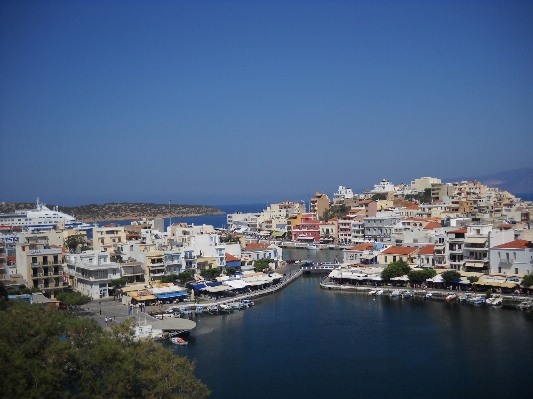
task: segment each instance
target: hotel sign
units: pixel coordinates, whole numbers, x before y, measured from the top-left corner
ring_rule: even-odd
[[[55,254],[62,253],[62,249],[60,248],[56,248],[58,249],[45,249],[33,250],[29,250],[29,255],[38,255]]]

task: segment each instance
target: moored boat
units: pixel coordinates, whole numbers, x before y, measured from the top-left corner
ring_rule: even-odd
[[[455,293],[451,293],[446,296],[445,300],[449,302],[453,301],[458,298],[457,297],[457,295]]]
[[[395,290],[391,292],[390,296],[393,297],[400,297],[401,295],[401,291],[399,290]]]
[[[178,345],[183,346],[188,344],[189,343],[182,338],[180,337],[171,337],[170,340],[173,344],[177,344]]]
[[[407,299],[411,298],[413,297],[413,293],[410,291],[404,291],[402,294],[402,298]]]

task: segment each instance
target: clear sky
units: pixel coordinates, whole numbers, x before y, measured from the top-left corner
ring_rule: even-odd
[[[110,202],[138,202],[216,204],[306,200],[318,190],[332,196],[340,184],[361,191],[385,178],[396,184],[424,176],[439,177],[474,176],[533,165],[533,1],[108,1],[5,1],[0,1],[0,201],[34,201],[37,196],[50,205],[75,205]]]

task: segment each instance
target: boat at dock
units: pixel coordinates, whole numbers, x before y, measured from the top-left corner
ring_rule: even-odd
[[[391,292],[391,295],[390,293],[391,298],[400,297],[401,295],[401,291],[399,290],[395,290]]]
[[[405,291],[401,294],[403,299],[409,299],[413,297],[413,293],[410,291]]]
[[[445,297],[445,299],[448,303],[449,302],[453,301],[457,299],[457,295],[455,293],[451,293],[449,294]]]
[[[188,342],[183,339],[184,338],[178,337],[171,337],[170,339],[171,343],[176,344],[180,346],[183,346],[188,345]]]

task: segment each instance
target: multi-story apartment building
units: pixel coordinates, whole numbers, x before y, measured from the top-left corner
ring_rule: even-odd
[[[300,225],[293,225],[292,230],[292,241],[313,242],[320,242],[320,222],[317,218],[315,213],[309,213],[301,215]]]
[[[441,200],[445,197],[453,197],[454,193],[454,187],[452,184],[448,183],[432,183],[431,186],[431,196],[433,201]]]
[[[447,231],[448,252],[449,256],[448,263],[450,269],[461,270],[464,261],[463,258],[463,252],[465,237],[468,229],[458,229],[458,230]]]
[[[38,288],[50,295],[54,295],[62,291],[68,285],[64,282],[63,275],[63,250],[61,246],[54,245],[50,245],[47,237],[45,235],[25,236],[25,242],[18,243],[16,249],[16,255],[17,271],[27,283],[30,288]]]
[[[365,235],[365,240],[370,241],[391,242],[390,241],[394,226],[403,218],[397,214],[390,212],[383,212],[378,214],[374,217],[366,217],[364,221]]]
[[[490,257],[491,271],[506,274],[533,274],[533,244],[531,241],[523,240],[516,240],[495,246],[490,249]]]
[[[310,211],[311,213],[315,213],[319,219],[323,217],[324,212],[330,207],[330,202],[329,198],[326,194],[317,192],[314,197],[310,200]]]
[[[471,225],[467,227],[467,232],[465,236],[463,251],[463,256],[464,264],[462,270],[469,272],[477,272],[488,273],[490,268],[489,261],[489,236],[492,229],[492,225]]]
[[[124,226],[111,226],[109,227],[99,227],[93,228],[93,247],[95,251],[107,251],[113,255],[118,254],[120,255],[120,251],[115,253],[115,248],[122,248],[122,245],[126,243],[126,234]]]
[[[345,203],[345,201],[353,200],[354,196],[352,189],[343,186],[339,186],[338,192],[334,193],[333,204],[335,205],[339,205]]]
[[[110,284],[111,280],[121,278],[121,269],[118,263],[110,261],[110,253],[106,251],[100,251],[92,250],[90,251],[85,251],[79,254],[70,254],[66,256],[66,271],[69,281],[73,288],[83,294],[95,299],[109,297]]]

